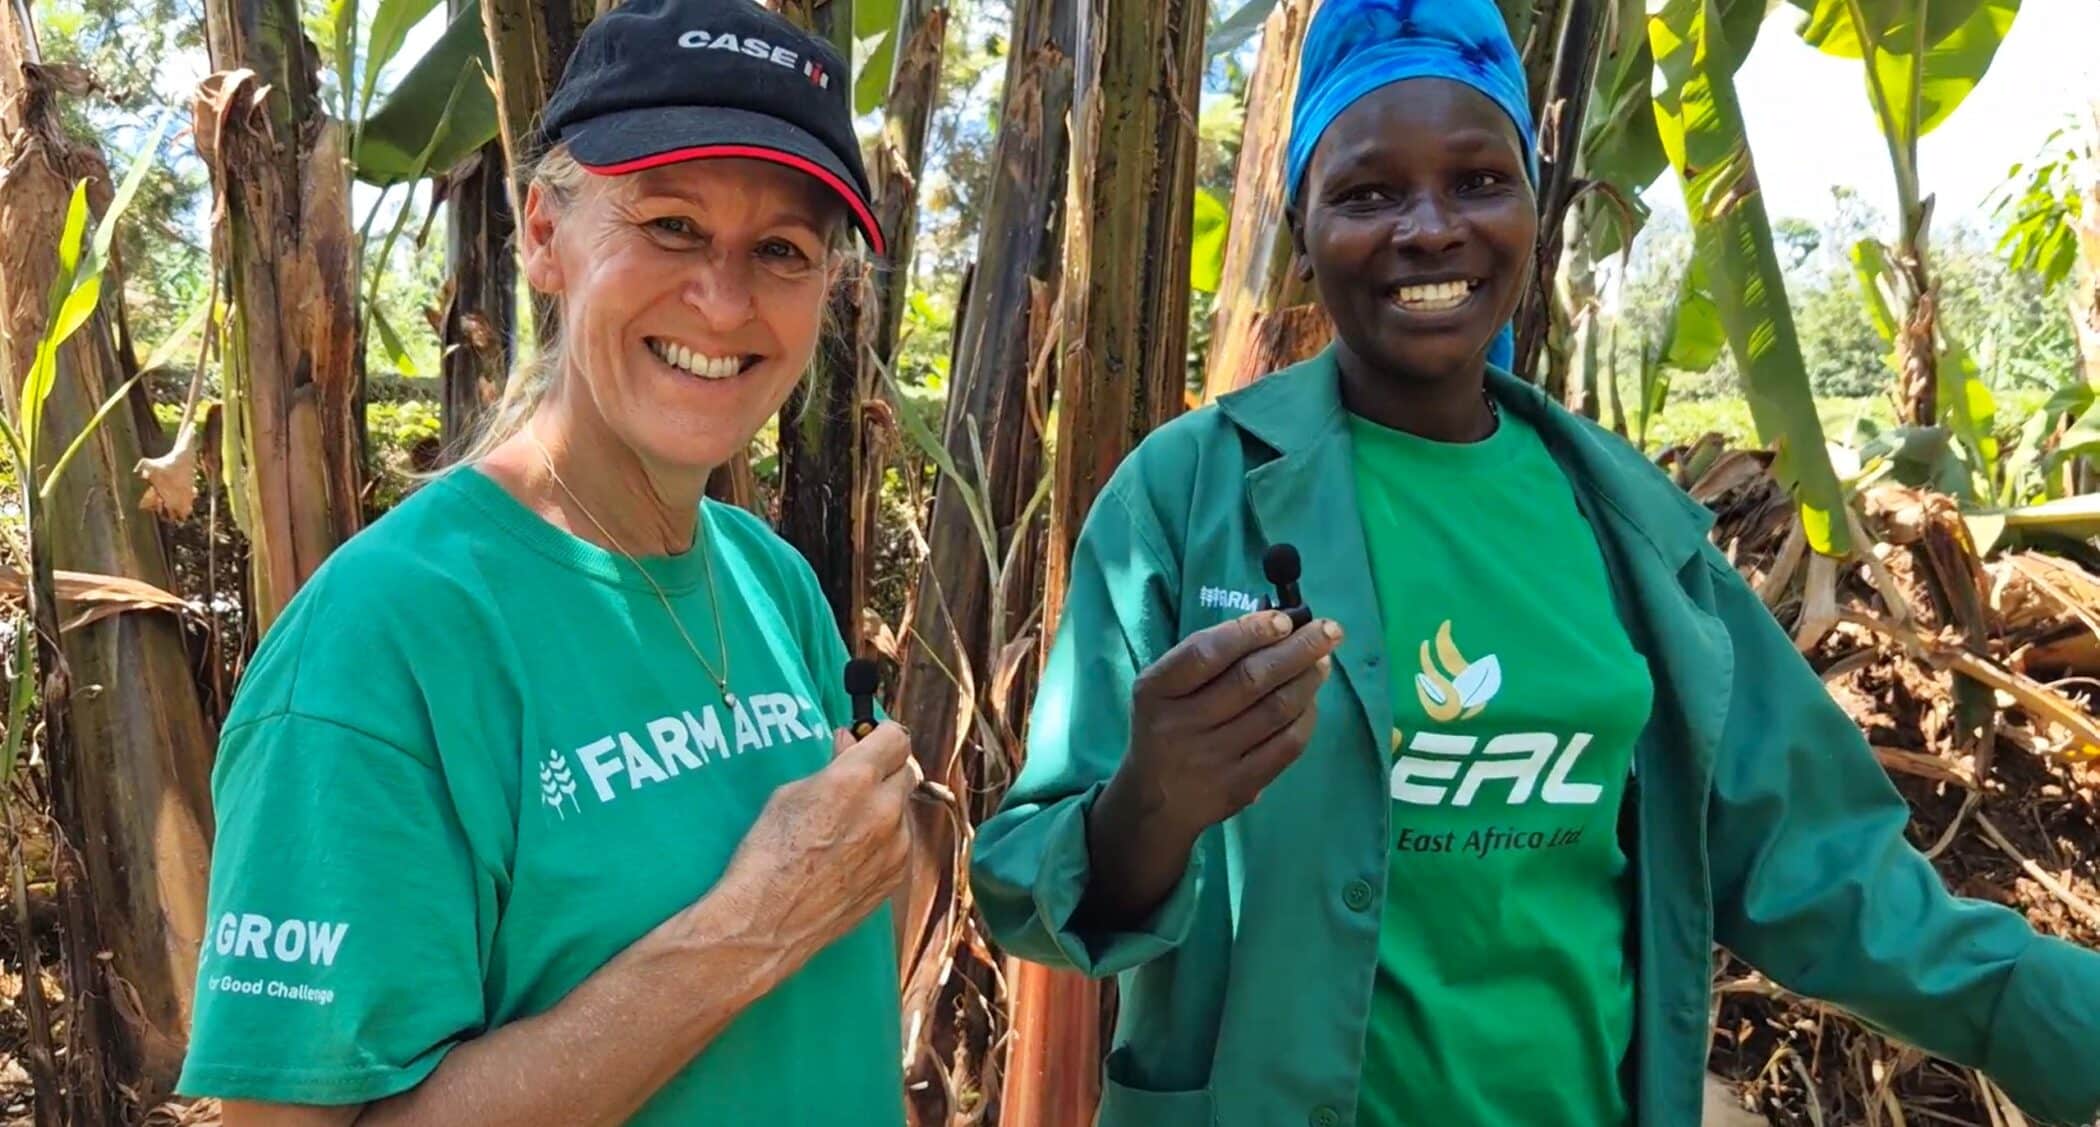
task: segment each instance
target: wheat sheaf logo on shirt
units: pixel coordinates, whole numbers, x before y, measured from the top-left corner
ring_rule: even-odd
[[[1421,672],[1415,678],[1418,700],[1424,712],[1435,722],[1443,723],[1476,717],[1498,693],[1502,683],[1502,674],[1498,656],[1491,654],[1469,662],[1453,641],[1451,620],[1445,620],[1435,634],[1433,654],[1431,641],[1423,641],[1420,646]]]
[[[562,820],[566,820],[566,813],[563,809],[564,803],[580,813],[580,806],[576,800],[577,783],[560,750],[551,750],[546,760],[540,765],[538,773],[543,802],[552,807]]]

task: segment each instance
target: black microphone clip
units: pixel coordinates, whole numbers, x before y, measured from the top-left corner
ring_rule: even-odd
[[[1299,580],[1301,576],[1301,559],[1295,547],[1287,543],[1277,543],[1266,549],[1263,558],[1263,568],[1265,575],[1276,591],[1273,598],[1264,597],[1264,609],[1279,609],[1287,615],[1294,629],[1303,627],[1311,621],[1312,613],[1305,604],[1299,589]]]
[[[877,723],[874,713],[874,695],[879,689],[879,672],[875,662],[865,659],[852,659],[847,663],[844,673],[844,686],[851,699],[852,719],[850,730],[856,740],[864,738],[876,729]]]

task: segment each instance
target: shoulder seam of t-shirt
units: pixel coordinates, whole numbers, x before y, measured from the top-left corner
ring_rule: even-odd
[[[1101,493],[1104,500],[1110,499],[1130,517],[1129,524],[1139,532],[1134,538],[1134,543],[1154,575],[1172,584],[1173,590],[1165,606],[1158,609],[1167,619],[1165,633],[1170,636],[1169,645],[1180,632],[1179,622],[1173,611],[1173,602],[1178,599],[1181,588],[1180,568],[1169,567],[1165,561],[1167,556],[1154,541],[1160,535],[1157,529],[1152,527],[1150,515],[1140,516],[1128,497],[1121,494],[1118,481],[1112,478],[1110,486]],[[1155,612],[1148,600],[1140,600],[1139,611],[1141,617]],[[1152,632],[1143,621],[1133,624],[1142,636]],[[1162,654],[1146,653],[1138,656],[1146,663],[1157,660]],[[1132,641],[1130,631],[1125,628],[1126,642]]]
[[[1143,514],[1126,493],[1132,486],[1128,480],[1112,478],[1108,488],[1103,491],[1101,498],[1111,500],[1124,511],[1132,528],[1137,532],[1136,541],[1147,558],[1147,563],[1161,576],[1176,575],[1176,570],[1169,567],[1168,558],[1172,553],[1160,542],[1163,538],[1147,505]]]
[[[426,753],[406,747],[392,740],[341,720],[317,715],[287,706],[249,718],[222,731],[221,736],[222,741],[241,731],[270,722],[288,720],[305,721],[337,729],[410,757],[427,766],[436,767],[436,760]]]

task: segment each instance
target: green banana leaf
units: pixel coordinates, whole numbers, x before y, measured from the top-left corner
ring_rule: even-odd
[[[1600,62],[1581,143],[1583,176],[1612,184],[1631,200],[1671,167],[1657,131],[1653,95],[1654,54],[1647,33],[1647,0],[1615,0],[1618,35]],[[1727,0],[1719,4],[1721,25],[1729,43],[1736,48],[1726,69],[1732,79],[1755,40],[1765,11],[1761,0]],[[1592,253],[1600,259],[1618,252],[1625,244],[1617,224],[1591,226]]]
[[[1829,55],[1855,59],[1873,58],[1869,83],[1877,81],[1887,101],[1872,98],[1884,135],[1907,144],[1929,133],[1948,118],[1983,79],[2018,12],[2019,0],[1790,0],[1809,17],[1798,32],[1803,40]]]
[[[2080,539],[2100,536],[2100,493],[2089,493],[2058,500],[2004,511],[2000,513],[2009,529],[2029,533],[2045,533]]]
[[[856,114],[868,114],[880,108],[887,95],[894,76],[901,5],[899,0],[854,0],[853,19],[853,35],[859,60],[855,77],[854,106]]]
[[[1194,193],[1194,215],[1191,248],[1191,288],[1198,292],[1215,293],[1221,283],[1224,257],[1230,218],[1228,209],[1215,191],[1199,186]]]
[[[1703,263],[1761,440],[1775,448],[1774,473],[1795,492],[1811,547],[1825,555],[1844,556],[1851,548],[1841,487],[1834,472],[1808,381],[1732,78],[1736,58],[1715,0],[1669,0],[1646,24],[1657,66],[1666,84],[1654,101],[1658,135],[1681,184],[1694,233],[1695,254]]]
[[[438,0],[381,0],[368,35],[358,96],[359,121],[369,114],[379,74],[400,50],[409,31],[436,7]]]
[[[462,8],[431,48],[410,68],[361,127],[353,159],[358,179],[381,187],[419,179],[424,175],[444,172],[498,136],[497,105],[485,79],[468,82],[456,100],[450,96],[463,75],[478,65],[481,76],[492,72],[478,3]]]
[[[1718,305],[1714,297],[1703,257],[1696,256],[1688,265],[1675,312],[1669,325],[1662,356],[1663,362],[1680,371],[1703,372],[1711,369],[1729,343]]]
[[[1862,239],[1851,248],[1850,258],[1866,311],[1879,336],[1886,342],[1893,344],[1899,326],[1888,293],[1881,283],[1889,271],[1886,248],[1878,239]]]
[[[1987,500],[1997,495],[2003,471],[1996,429],[1995,399],[1985,383],[1979,365],[1943,324],[1940,330],[1942,344],[1936,365],[1938,382],[1937,393],[1946,423],[1967,450],[1979,481],[1974,495]]]

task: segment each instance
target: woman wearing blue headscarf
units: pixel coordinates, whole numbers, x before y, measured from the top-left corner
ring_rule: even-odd
[[[1507,374],[1508,322],[1531,276],[1537,223],[1525,78],[1492,0],[1325,0],[1308,29],[1287,165],[1291,233],[1337,338],[1325,352],[1159,429],[1117,470],[1082,530],[1020,777],[977,839],[973,887],[996,939],[1018,956],[1122,982],[1098,1121],[1105,1125],[1697,1124],[1707,1035],[1711,946],[1719,941],[1790,988],[1836,1002],[1929,1051],[1987,1070],[2035,1115],[2072,1120],[2100,1108],[2100,956],[2034,932],[2009,910],[1952,897],[1903,835],[1909,810],[1810,666],[1707,537],[1710,517],[1629,447]],[[1264,556],[1294,545],[1308,614],[1265,609]]]

